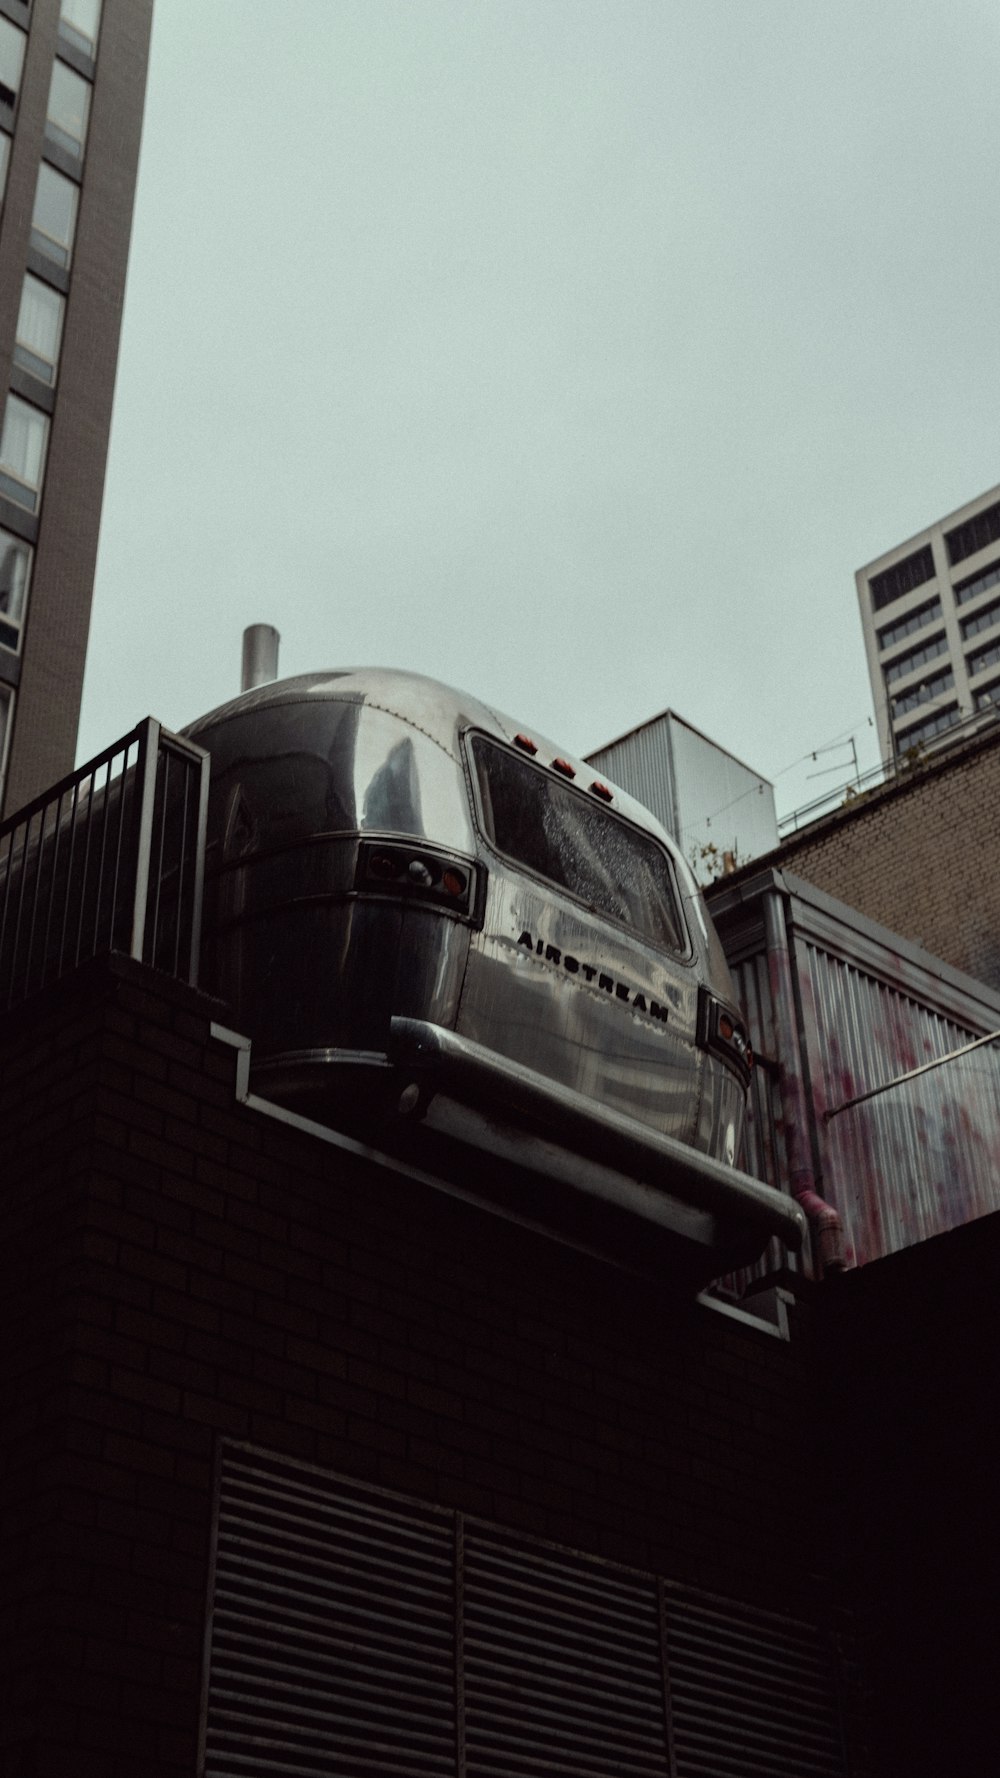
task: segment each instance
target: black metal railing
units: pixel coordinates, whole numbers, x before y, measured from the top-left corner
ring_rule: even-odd
[[[117,951],[197,985],[208,785],[208,754],[147,718],[125,737],[0,824],[0,1008],[10,1008],[94,956]]]

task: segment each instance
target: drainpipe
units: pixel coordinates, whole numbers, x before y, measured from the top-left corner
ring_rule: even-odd
[[[804,1079],[801,1072],[793,977],[781,894],[772,890],[763,896],[765,935],[778,1055],[780,1087],[791,1193],[808,1218],[815,1232],[817,1250],[824,1274],[842,1271],[846,1264],[843,1227],[837,1210],[817,1193],[809,1134],[810,1120]]]

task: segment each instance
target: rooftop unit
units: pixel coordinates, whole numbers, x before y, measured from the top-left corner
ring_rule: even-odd
[[[700,884],[706,885],[732,865],[741,865],[772,850],[779,842],[773,784],[669,709],[590,754],[587,761],[647,807],[674,838]]]

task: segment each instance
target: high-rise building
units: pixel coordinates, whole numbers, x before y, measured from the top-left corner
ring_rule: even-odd
[[[0,596],[0,814],[18,807],[72,768],[84,669],[137,165],[153,0],[0,0]]]
[[[926,748],[955,725],[1000,704],[1000,486],[994,488],[858,570],[856,580],[882,753],[887,760],[901,760],[915,747]]]

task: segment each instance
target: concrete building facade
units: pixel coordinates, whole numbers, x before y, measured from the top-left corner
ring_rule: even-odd
[[[19,807],[72,768],[85,661],[137,166],[153,0],[0,0],[0,385],[3,403],[0,425],[0,814]]]
[[[915,749],[926,749],[958,723],[992,711],[1000,700],[1000,487],[995,487],[858,570],[855,577],[882,754],[885,760],[902,760]]]

